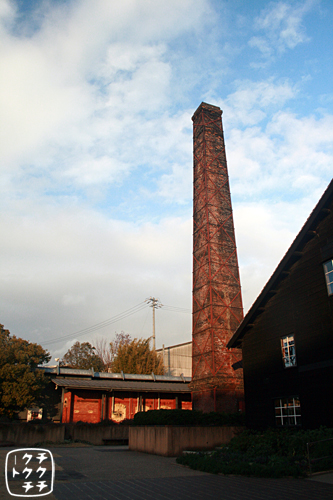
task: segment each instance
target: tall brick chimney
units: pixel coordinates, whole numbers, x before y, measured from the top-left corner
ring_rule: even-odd
[[[219,107],[202,103],[193,115],[194,161],[194,209],[193,250],[193,318],[192,349],[192,380],[191,384],[193,408],[206,412],[215,411],[235,412],[242,408],[243,396],[243,377],[242,368],[235,370],[233,365],[241,359],[241,353],[237,349],[229,350],[226,346],[243,317],[242,299],[229,184],[222,124],[222,112]]]

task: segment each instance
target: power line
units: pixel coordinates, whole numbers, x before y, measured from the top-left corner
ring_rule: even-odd
[[[153,315],[157,307],[162,307],[158,300],[153,297],[142,302],[133,307],[118,314],[106,320],[81,330],[49,340],[44,341],[42,345],[48,345],[56,343],[60,341],[69,340],[75,337],[77,337],[97,331],[111,325],[115,323],[139,312],[147,307],[148,305],[153,308]],[[191,312],[189,309],[172,306],[163,305],[164,309],[170,312],[187,313]],[[153,337],[155,332],[153,330]],[[153,322],[154,324],[154,317]]]
[[[143,302],[115,316],[104,321],[91,326],[73,333],[69,334],[53,339],[43,342],[43,345],[47,345],[58,342],[58,341],[69,340],[74,337],[81,336],[85,334],[93,332],[106,327],[118,321],[126,318],[146,308],[147,304]]]
[[[170,306],[166,305],[163,304],[163,309],[167,311],[173,312],[186,313],[191,313],[191,310],[186,308],[182,308],[174,306]]]

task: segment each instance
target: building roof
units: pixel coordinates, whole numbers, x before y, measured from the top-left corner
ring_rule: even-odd
[[[280,282],[289,275],[289,270],[296,261],[303,256],[302,251],[308,241],[316,236],[316,229],[318,225],[325,217],[331,213],[330,206],[333,200],[333,178],[326,190],[300,231],[292,244],[258,297],[246,315],[227,345],[228,348],[240,347],[244,335],[252,328],[255,318],[264,311],[266,304],[275,293]]]
[[[190,390],[187,383],[181,382],[168,382],[128,380],[119,380],[111,379],[107,380],[95,379],[88,379],[82,378],[78,379],[66,378],[56,378],[51,380],[56,386],[71,389],[83,389],[87,390],[110,391],[114,390],[121,391],[151,392],[184,393],[190,392]]]
[[[149,392],[190,393],[190,390],[187,384],[191,381],[191,377],[156,375],[153,373],[149,375],[141,374],[110,373],[104,372],[94,372],[93,369],[88,370],[58,367],[39,367],[44,373],[56,377],[51,379],[56,386],[63,387],[70,389],[79,389],[109,391],[116,390],[126,391]]]
[[[70,377],[80,378],[84,379],[84,377],[92,379],[120,380],[125,381],[132,381],[136,380],[145,383],[150,382],[175,383],[183,383],[183,384],[191,382],[191,377],[185,377],[182,375],[178,376],[156,375],[154,373],[148,374],[126,374],[122,372],[120,373],[96,372],[92,369],[77,369],[61,367],[57,366],[58,367],[39,367],[37,368],[43,370],[45,374],[54,375],[67,378]]]
[[[157,351],[155,352],[162,353],[164,349],[165,352],[166,351],[172,349],[181,347],[186,346],[188,346],[192,344],[192,341],[187,341],[189,342],[186,342],[170,346],[163,347],[155,350]]]

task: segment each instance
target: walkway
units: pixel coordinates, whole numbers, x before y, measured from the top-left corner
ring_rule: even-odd
[[[129,451],[127,447],[113,447],[109,446],[99,447],[90,446],[84,447],[48,447],[53,454],[56,465],[54,494],[44,497],[50,500],[194,500],[214,499],[235,500],[333,500],[333,485],[316,480],[294,479],[270,479],[239,477],[228,477],[195,471],[176,464],[175,459]],[[4,491],[3,472],[0,483],[0,500],[14,499]],[[2,470],[4,470],[4,458],[8,449],[1,449],[0,459]]]

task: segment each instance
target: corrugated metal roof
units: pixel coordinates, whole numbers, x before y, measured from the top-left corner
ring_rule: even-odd
[[[38,369],[43,370],[45,374],[54,375],[72,376],[87,377],[91,377],[97,379],[107,379],[132,380],[147,381],[170,382],[191,382],[191,377],[177,376],[162,375],[148,374],[150,375],[142,374],[113,373],[103,372],[94,372],[93,369],[88,370],[67,368],[61,367],[38,367]]]
[[[186,393],[190,392],[188,384],[184,383],[152,382],[147,382],[131,380],[100,380],[94,379],[90,380],[86,379],[70,379],[58,378],[51,381],[59,387],[65,387],[71,389],[83,389],[107,391],[116,390],[126,391],[149,392]]]
[[[162,353],[164,351],[170,350],[175,348],[182,347],[187,345],[191,345],[192,343],[192,341],[187,341],[189,342],[186,342],[170,346],[168,346],[157,349],[156,350],[157,353]]]

